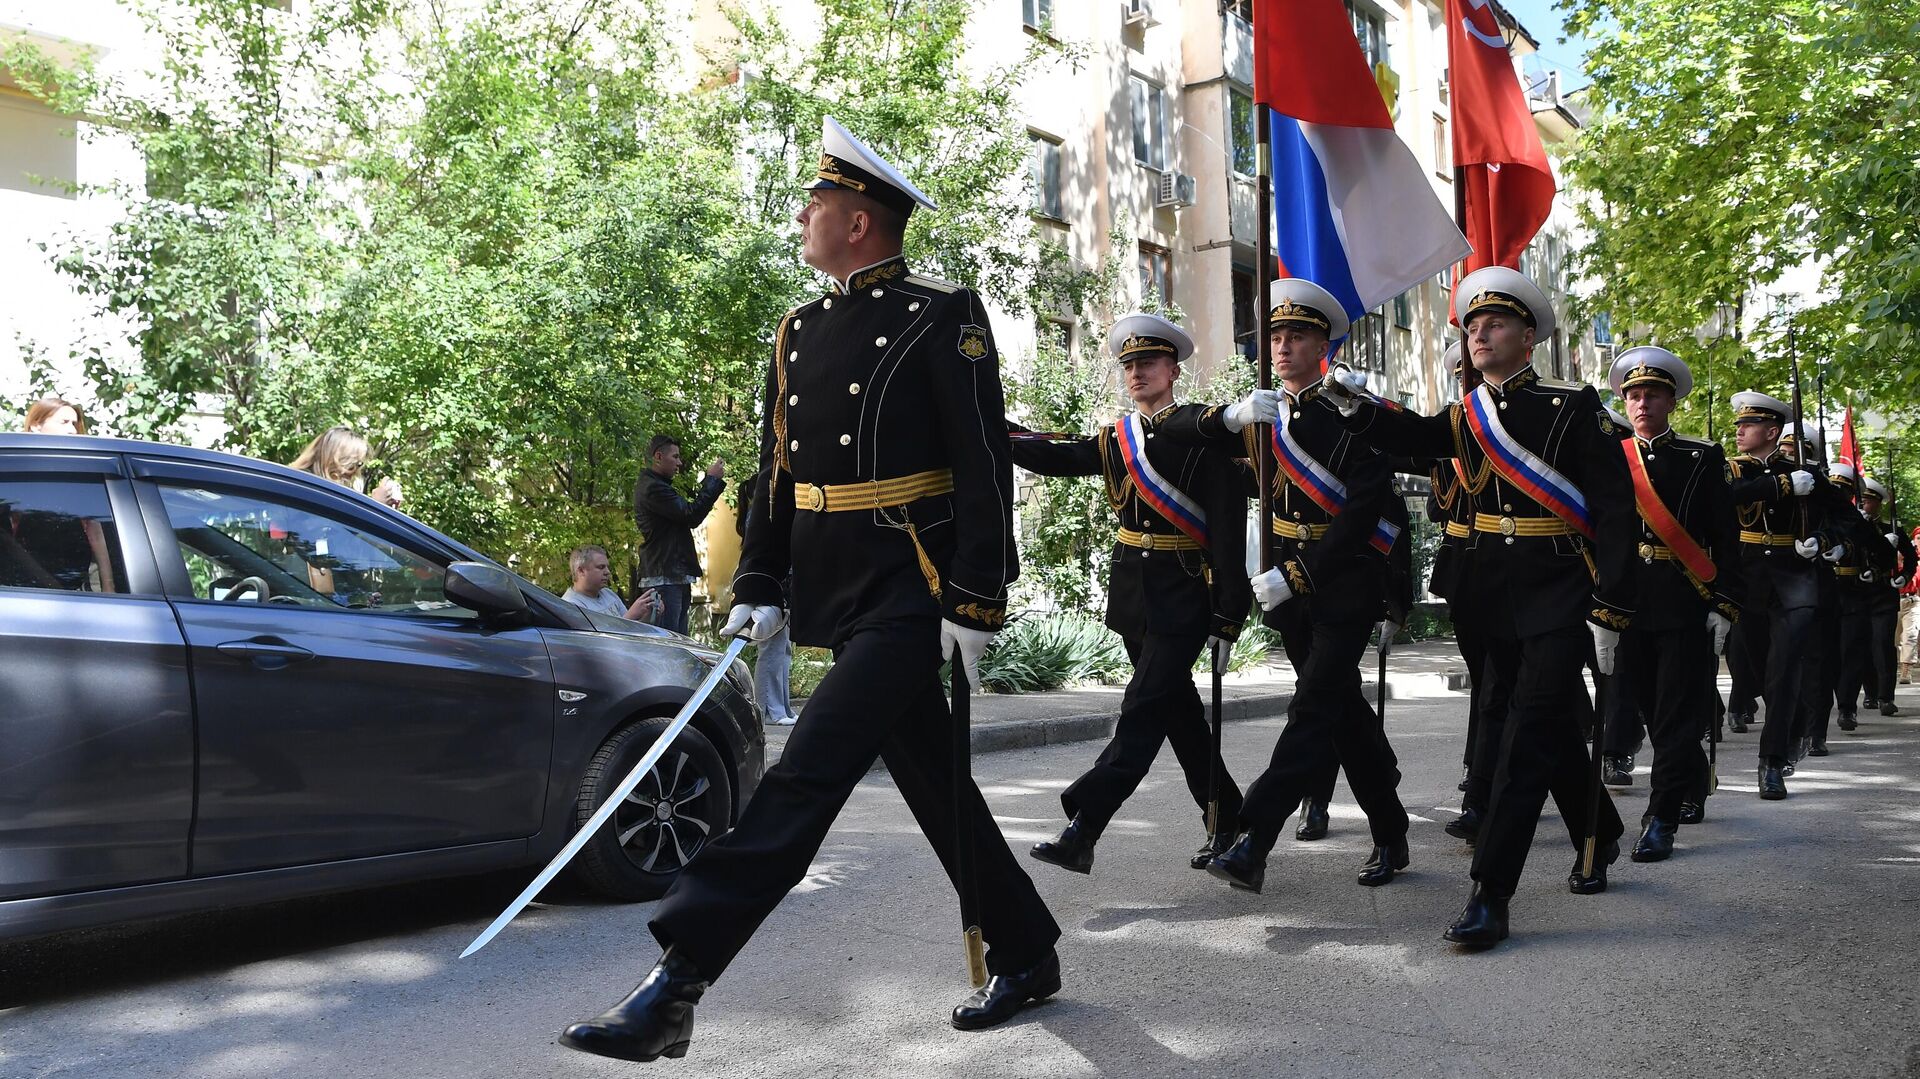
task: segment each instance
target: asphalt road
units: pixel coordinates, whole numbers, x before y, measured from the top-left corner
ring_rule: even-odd
[[[1557,820],[1545,820],[1513,911],[1515,938],[1489,953],[1461,954],[1439,938],[1466,895],[1466,850],[1440,830],[1454,807],[1464,698],[1395,701],[1388,721],[1406,774],[1401,793],[1414,813],[1412,871],[1384,889],[1357,888],[1352,874],[1368,851],[1363,822],[1341,787],[1328,840],[1278,846],[1263,897],[1238,893],[1184,865],[1201,829],[1168,755],[1106,835],[1091,879],[1031,865],[1063,927],[1064,993],[993,1032],[956,1033],[944,1018],[964,990],[954,897],[883,774],[862,784],[809,874],[701,1006],[690,1056],[643,1066],[590,1058],[556,1046],[557,1030],[621,997],[657,956],[643,926],[650,907],[574,902],[537,906],[474,959],[454,957],[524,881],[493,878],[394,889],[0,948],[0,1077],[272,1077],[817,1076],[838,1074],[1004,1076],[1286,1075],[1291,1076],[1920,1076],[1920,720],[1874,718],[1856,735],[1834,734],[1835,756],[1806,763],[1783,804],[1754,797],[1751,732],[1723,746],[1724,780],[1705,825],[1682,830],[1680,854],[1661,866],[1616,865],[1607,895],[1575,898],[1563,886],[1571,856]],[[1098,750],[1082,743],[978,756],[975,768],[1010,842],[1022,848],[1060,826],[1057,792]],[[1229,725],[1227,752],[1244,782],[1272,746],[1277,719]],[[1621,797],[1622,816],[1637,820],[1646,796],[1642,785]]]

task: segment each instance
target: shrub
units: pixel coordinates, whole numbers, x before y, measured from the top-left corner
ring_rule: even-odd
[[[1098,621],[1078,613],[1015,617],[1003,632],[997,635],[982,660],[980,676],[984,688],[1003,693],[1037,692],[1055,689],[1071,682],[1116,680],[1131,669],[1120,639]]]

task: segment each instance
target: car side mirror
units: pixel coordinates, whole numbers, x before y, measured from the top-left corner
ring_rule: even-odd
[[[444,591],[448,600],[490,619],[525,619],[528,609],[526,599],[516,578],[505,569],[477,562],[453,562],[447,568]]]

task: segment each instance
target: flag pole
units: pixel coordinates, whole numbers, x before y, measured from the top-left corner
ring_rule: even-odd
[[[1272,388],[1272,360],[1266,332],[1266,318],[1270,292],[1276,269],[1273,248],[1274,213],[1273,158],[1270,107],[1262,100],[1255,104],[1256,140],[1256,190],[1258,214],[1257,260],[1255,312],[1255,338],[1258,387],[1264,390]],[[1266,425],[1256,425],[1259,447],[1255,460],[1259,507],[1259,566],[1262,572],[1273,568],[1270,537],[1273,517],[1273,480],[1275,464]],[[1253,40],[1260,40],[1256,29]]]

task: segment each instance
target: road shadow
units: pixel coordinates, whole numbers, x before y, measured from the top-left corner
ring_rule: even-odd
[[[1165,1076],[1204,1074],[1207,1065],[1178,1054],[1154,1037],[1136,1017],[1117,1009],[1070,1000],[1056,1000],[1029,1010],[1013,1023],[1037,1025],[1071,1047],[1102,1076]]]

